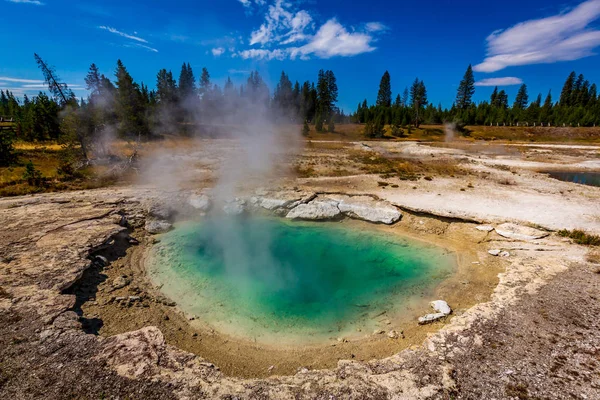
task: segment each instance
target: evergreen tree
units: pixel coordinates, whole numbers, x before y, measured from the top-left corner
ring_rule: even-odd
[[[383,107],[390,107],[392,100],[391,80],[389,72],[386,70],[381,79],[379,87],[379,91],[377,97],[376,105]]]
[[[174,105],[177,101],[178,88],[171,71],[167,71],[166,69],[161,69],[157,75],[156,91],[158,102],[166,106],[170,106]]]
[[[415,127],[418,128],[421,122],[420,117],[420,113],[421,107],[427,103],[427,93],[426,88],[423,81],[416,78],[411,87],[410,93],[411,99],[411,103],[414,110],[415,116]]]
[[[274,92],[273,103],[274,107],[276,107],[278,112],[282,114],[287,119],[292,118],[295,110],[295,101],[293,88],[292,83],[286,73],[282,71],[279,82],[276,87]]]
[[[405,88],[402,95],[402,103],[403,107],[407,107],[408,105],[409,96],[409,92],[408,88]]]
[[[308,136],[310,131],[310,128],[306,119],[304,121],[303,130],[302,128],[302,133],[304,136]]]
[[[529,100],[528,99],[527,86],[524,84],[522,84],[519,89],[513,105],[513,108],[518,110],[522,110],[526,108]]]
[[[208,68],[203,67],[199,85],[200,86],[199,91],[200,96],[203,97],[211,91],[212,85],[210,79],[210,75],[207,69]]]
[[[565,82],[562,89],[559,102],[561,106],[568,106],[572,105],[572,97],[575,83],[576,75],[575,71],[572,71]]]
[[[196,82],[191,65],[188,63],[183,63],[180,74],[179,79],[179,99],[188,99],[196,95]]]
[[[146,135],[148,131],[140,88],[126,69],[121,60],[118,60],[115,75],[117,79],[116,84],[117,89],[116,104],[116,111],[119,121],[118,131],[122,136],[129,137],[134,137],[142,135]]]
[[[490,104],[495,107],[498,107],[498,86],[495,86],[490,98]]]
[[[503,90],[499,91],[496,100],[497,106],[498,108],[507,109],[508,107],[508,97],[507,93]]]
[[[469,65],[465,73],[463,78],[460,83],[458,88],[457,93],[455,104],[458,109],[463,110],[467,109],[472,103],[472,97],[475,92],[475,83],[473,71],[471,65]]]
[[[334,116],[330,117],[328,125],[328,132],[332,133],[335,132],[335,127]]]
[[[318,132],[323,132],[323,121],[321,111],[317,112],[315,122],[315,130]]]

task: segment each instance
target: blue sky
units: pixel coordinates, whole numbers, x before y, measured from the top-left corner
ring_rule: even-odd
[[[168,2],[151,0],[114,1],[0,0],[0,89],[11,89],[17,94],[34,94],[39,90],[41,75],[32,59],[34,51],[54,65],[62,78],[74,88],[79,96],[86,96],[83,79],[90,64],[95,62],[104,73],[112,78],[117,59],[122,59],[136,81],[154,86],[156,74],[160,68],[171,69],[177,77],[183,61],[189,62],[198,76],[202,67],[208,67],[214,82],[222,86],[228,75],[238,84],[245,80],[250,70],[258,69],[272,89],[284,69],[294,81],[316,80],[318,69],[332,69],[338,79],[340,107],[352,112],[363,98],[374,103],[381,76],[386,69],[391,73],[393,94],[400,93],[418,76],[427,85],[430,102],[452,105],[457,86],[468,64],[473,64],[480,85],[496,78],[512,101],[521,81],[527,83],[532,100],[540,91],[545,95],[551,88],[556,101],[566,76],[573,70],[600,84],[600,58],[596,53],[600,44],[600,0],[576,1],[529,0],[477,1],[422,0],[414,2],[321,0],[172,0]],[[494,86],[478,86],[475,97],[477,101],[488,98]]]

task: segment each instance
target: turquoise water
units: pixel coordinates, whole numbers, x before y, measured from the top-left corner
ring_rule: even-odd
[[[364,333],[382,324],[381,318],[395,318],[411,312],[416,302],[429,300],[436,285],[454,272],[456,266],[454,255],[440,248],[371,229],[364,229],[367,224],[348,226],[344,223],[316,223],[294,222],[273,218],[244,217],[246,218],[209,220],[199,223],[187,223],[162,237],[151,258],[150,274],[162,291],[178,303],[183,310],[197,316],[199,320],[225,333],[266,341],[279,340],[320,339],[360,331]]]
[[[600,187],[600,172],[585,172],[563,171],[548,171],[549,176],[555,179],[568,182],[572,182],[585,185],[591,186],[595,186]]]

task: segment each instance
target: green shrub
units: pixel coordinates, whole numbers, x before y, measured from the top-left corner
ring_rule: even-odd
[[[13,144],[14,144],[15,135],[13,129],[2,129],[0,132],[0,166],[8,166],[12,164],[16,159],[14,148]]]
[[[570,231],[566,230],[562,230],[558,231],[558,235],[562,237],[566,237],[572,239],[576,243],[581,245],[594,246],[600,246],[600,236],[589,234],[581,230],[577,230]]]
[[[25,171],[23,175],[23,179],[27,181],[30,186],[41,186],[44,179],[42,173],[37,169],[35,167],[31,159],[25,166]]]

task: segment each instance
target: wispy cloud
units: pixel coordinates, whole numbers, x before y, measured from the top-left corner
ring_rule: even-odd
[[[46,89],[48,86],[45,84],[26,84],[21,86],[22,88],[31,89]],[[69,88],[74,90],[78,88],[83,88],[83,86],[78,84],[74,84],[66,83]]]
[[[480,72],[495,72],[511,66],[516,66],[574,60],[593,55],[593,50],[600,45],[600,30],[593,29],[589,25],[600,17],[600,0],[587,0],[571,10],[550,17],[522,22],[507,29],[494,32],[487,37],[487,56],[482,63],[476,65],[473,69]]]
[[[0,81],[7,82],[21,83],[36,84],[42,84],[45,82],[42,80],[36,80],[28,79],[16,78],[10,77],[0,76]]]
[[[501,77],[497,78],[493,78],[483,79],[479,81],[475,82],[475,86],[479,86],[483,87],[488,86],[502,86],[519,85],[523,83],[522,79],[515,77]]]
[[[130,43],[126,43],[121,45],[124,47],[133,48],[141,48],[152,52],[159,53],[158,49],[149,46],[150,43],[145,39],[141,37],[137,36],[137,31],[132,35],[118,30],[112,27],[102,25],[104,26],[98,26],[98,29],[101,29],[133,41],[135,42]]]
[[[106,26],[98,26],[99,29],[105,30],[111,33],[116,34],[125,38],[129,39],[143,43],[148,43],[148,41],[140,37],[128,34],[120,31],[112,27]]]
[[[123,47],[132,48],[140,48],[156,53],[160,52],[158,50],[158,49],[139,43],[127,43],[122,45]]]
[[[5,0],[8,2],[23,4],[28,4],[40,6],[46,4],[38,0]]]
[[[226,50],[222,47],[216,47],[218,48],[213,48],[211,51],[214,57],[220,57],[225,51]]]
[[[269,6],[265,15],[265,19],[258,29],[251,32],[249,42],[250,46],[260,46],[240,51],[234,54],[246,59],[281,60],[287,58],[293,59],[298,58],[307,59],[313,56],[321,58],[329,58],[337,56],[352,56],[373,51],[377,48],[373,44],[376,40],[375,35],[388,29],[384,24],[377,22],[370,22],[363,25],[360,29],[348,28],[344,26],[335,18],[330,19],[319,27],[310,13],[306,10],[298,10],[293,3],[282,0],[275,0]],[[243,5],[248,6],[252,5],[252,0],[239,0]]]
[[[282,60],[286,58],[287,52],[281,49],[270,50],[264,49],[250,49],[239,52],[239,56],[244,59],[274,60],[272,59]]]

